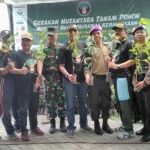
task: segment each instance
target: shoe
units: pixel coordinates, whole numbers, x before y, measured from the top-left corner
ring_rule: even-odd
[[[65,124],[65,117],[61,117],[60,120],[60,124],[59,128],[60,126],[60,131],[64,133],[68,132],[67,131],[67,128]]]
[[[123,132],[117,136],[118,138],[119,139],[124,140],[134,137],[135,135],[133,131],[131,132],[127,132],[125,131]]]
[[[110,128],[108,124],[104,124],[106,125],[103,125],[102,129],[109,134],[113,134],[114,131]]]
[[[67,131],[67,128],[65,124],[64,125],[60,125],[60,131],[64,133],[68,132]]]
[[[21,133],[21,129],[16,129],[18,130],[15,130],[16,133]]]
[[[123,125],[119,126],[121,127],[115,128],[115,132],[123,132],[124,130],[124,126]]]
[[[136,131],[136,135],[144,135],[144,128],[140,129],[142,130]]]
[[[14,133],[7,134],[8,139],[13,141],[18,140],[18,136],[13,132]]]
[[[94,128],[94,132],[98,135],[103,135],[103,131],[100,126],[95,126]]]
[[[56,131],[55,119],[51,119],[50,121],[50,125],[49,132],[50,134],[54,134]]]
[[[137,123],[142,119],[139,117],[135,117],[133,121],[133,123]]]
[[[30,133],[36,135],[40,136],[44,135],[44,132],[38,127],[36,127],[36,128],[30,131]]]
[[[69,138],[73,138],[74,136],[74,131],[76,130],[67,130],[67,135]]]
[[[29,138],[28,132],[22,132],[21,135],[21,137],[24,142],[29,141],[30,137]]]
[[[83,127],[80,127],[80,130],[82,130],[86,132],[93,132],[93,129],[91,127],[87,126]]]
[[[49,124],[50,123],[50,119],[46,118],[45,120],[42,120],[41,124]]]
[[[149,142],[150,140],[150,134],[145,134],[147,135],[143,135],[142,139],[141,137],[141,142]]]

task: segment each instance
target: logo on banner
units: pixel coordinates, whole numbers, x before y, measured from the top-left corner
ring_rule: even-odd
[[[24,22],[20,20],[21,21],[17,21],[16,24],[24,24]]]
[[[79,3],[79,5],[77,7],[77,11],[79,15],[83,16],[87,16],[91,11],[91,6],[89,2],[84,1],[84,2]]]
[[[18,9],[17,12],[18,15],[22,15],[22,13],[23,13],[21,9]]]

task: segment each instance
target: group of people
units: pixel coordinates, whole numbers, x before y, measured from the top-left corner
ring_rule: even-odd
[[[42,135],[45,133],[39,129],[37,125],[37,117],[39,98],[39,92],[33,90],[34,88],[39,89],[40,84],[39,76],[43,76],[45,80],[45,88],[46,92],[45,96],[47,109],[49,114],[48,119],[50,123],[49,133],[54,134],[56,130],[56,120],[57,114],[60,119],[60,131],[67,134],[69,138],[73,138],[76,129],[75,122],[75,109],[76,99],[78,100],[80,117],[79,119],[80,129],[89,132],[93,132],[92,128],[88,126],[88,121],[87,117],[88,113],[88,106],[91,110],[91,118],[94,122],[94,132],[98,135],[102,135],[104,131],[112,135],[114,131],[108,125],[109,112],[111,105],[111,97],[110,80],[107,79],[110,74],[115,88],[117,110],[120,115],[122,123],[121,127],[116,130],[122,133],[118,135],[119,139],[125,140],[135,136],[132,119],[133,110],[132,101],[132,92],[133,88],[132,83],[132,78],[134,75],[134,65],[138,65],[136,63],[137,56],[141,60],[143,72],[138,72],[138,81],[135,86],[137,96],[142,119],[144,127],[140,131],[136,131],[136,135],[142,135],[141,141],[146,142],[150,141],[150,112],[149,108],[150,104],[149,99],[149,89],[150,79],[145,75],[150,71],[148,58],[149,54],[149,45],[146,43],[147,31],[144,26],[137,26],[132,33],[134,40],[134,43],[127,38],[127,26],[123,23],[119,23],[111,29],[115,31],[114,36],[117,40],[114,47],[115,53],[109,50],[108,46],[103,43],[103,30],[101,26],[93,26],[89,33],[92,39],[91,44],[87,46],[85,42],[78,40],[80,33],[77,25],[70,25],[67,30],[68,41],[64,44],[57,43],[58,35],[57,28],[49,27],[47,33],[47,39],[46,48],[43,50],[46,56],[43,60],[37,60],[32,56],[33,52],[31,49],[33,38],[30,33],[22,33],[21,40],[22,50],[14,51],[10,50],[10,41],[9,43],[10,32],[6,30],[1,32],[2,44],[0,51],[0,72],[2,77],[1,82],[1,88],[3,92],[1,96],[2,120],[8,136],[9,140],[17,140],[18,138],[14,131],[16,129],[21,131],[21,137],[23,141],[29,141],[29,136],[27,128],[27,110],[29,110],[29,117],[31,134]],[[15,121],[15,128],[11,122],[10,109],[12,108]],[[102,113],[103,122],[101,126],[99,120],[101,110]],[[136,56],[132,50],[136,44]],[[90,98],[90,100],[87,107],[87,93]],[[148,49],[148,54],[141,51],[145,49]],[[65,120],[67,116],[68,125],[66,127]],[[148,63],[144,63],[143,59],[147,59]],[[137,45],[139,46],[137,50]]]

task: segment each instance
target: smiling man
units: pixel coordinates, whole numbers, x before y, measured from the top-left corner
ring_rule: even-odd
[[[96,45],[96,50],[92,49],[90,54],[85,54],[86,57],[91,57],[91,72],[87,72],[85,69],[85,76],[87,84],[90,84],[91,80],[90,78],[90,74],[92,74],[93,78],[93,84],[94,85],[90,86],[90,94],[91,98],[90,102],[91,112],[91,117],[94,122],[94,130],[97,135],[101,135],[103,134],[103,130],[112,135],[113,131],[109,126],[108,123],[109,113],[111,98],[111,94],[110,87],[108,82],[106,82],[106,74],[108,70],[107,64],[105,60],[105,56],[108,56],[109,52],[107,48],[103,43],[102,38],[103,38],[102,27],[100,26],[93,26],[90,31],[90,35]],[[99,119],[100,114],[100,110],[102,110],[102,114],[103,122],[102,128],[101,130]],[[100,98],[102,100],[99,102]],[[84,66],[88,66],[88,64]]]
[[[19,108],[18,112],[19,112],[20,125],[21,131],[21,137],[23,141],[29,141],[30,136],[29,138],[27,127],[27,111],[29,108],[29,118],[30,124],[31,134],[34,134],[40,136],[44,134],[44,132],[40,130],[41,129],[37,127],[38,122],[37,121],[37,116],[39,101],[39,93],[37,92],[33,92],[34,87],[37,88],[40,84],[38,79],[36,75],[36,59],[32,56],[33,52],[31,49],[33,38],[31,34],[26,32],[21,35],[21,42],[22,50],[18,50],[16,53],[15,64],[17,69],[25,68],[27,70],[27,74],[25,75],[16,75],[15,81],[16,83],[16,91]],[[13,70],[12,73],[14,73]]]

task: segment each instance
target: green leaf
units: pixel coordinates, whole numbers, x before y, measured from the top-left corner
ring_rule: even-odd
[[[148,61],[149,63],[150,61],[150,57],[149,55],[147,59]]]
[[[139,22],[139,25],[146,25],[149,21],[149,19],[145,18],[141,18]]]
[[[40,46],[34,50],[34,52],[32,56],[33,56],[38,60],[44,60],[44,59],[46,56],[45,52],[44,54],[44,49],[48,47],[45,46],[44,40],[45,41],[47,36],[46,35],[45,33],[46,31],[41,32],[43,33],[37,32],[34,33],[38,35],[41,37],[40,42]]]
[[[79,38],[78,37],[75,33],[76,32],[72,32],[73,39],[73,43],[70,43],[67,47],[66,49],[69,50],[73,50],[73,52],[75,56],[75,57],[79,56],[80,52],[78,51],[80,51],[78,47],[78,42]]]

